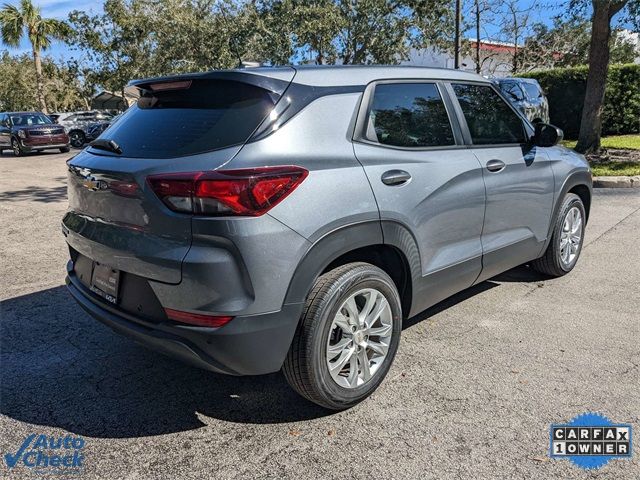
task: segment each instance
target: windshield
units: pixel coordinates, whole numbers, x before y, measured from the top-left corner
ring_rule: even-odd
[[[52,124],[53,122],[50,118],[43,114],[27,114],[12,114],[10,115],[13,126],[24,126],[43,125]]]
[[[164,84],[150,85],[149,89],[142,90],[140,99],[103,133],[102,139],[114,141],[120,148],[123,156],[145,158],[172,158],[202,153],[244,143],[272,109],[279,96],[268,90],[247,83],[225,80],[190,80],[181,82],[174,82],[175,87],[165,89]]]

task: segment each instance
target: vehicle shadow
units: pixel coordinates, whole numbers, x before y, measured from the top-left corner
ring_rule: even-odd
[[[62,185],[60,186],[52,187],[32,186],[18,190],[4,191],[0,192],[0,202],[5,201],[32,201],[44,203],[59,202],[67,200],[67,185]]]
[[[116,334],[84,313],[69,296],[64,285],[0,302],[1,373],[0,384],[0,412],[10,418],[31,424],[60,428],[81,435],[110,438],[127,438],[172,433],[199,428],[207,424],[207,417],[238,423],[259,424],[281,423],[318,418],[332,413],[304,400],[291,390],[280,373],[256,377],[235,377],[220,375],[194,368],[146,349]],[[484,282],[450,298],[406,322],[406,328],[500,284],[494,281]]]
[[[199,415],[242,423],[277,423],[316,418],[331,413],[299,397],[289,388],[282,374],[253,377],[236,377],[221,375],[194,368],[146,349],[115,333],[86,314],[73,302],[64,285],[7,300],[0,304],[2,320],[0,324],[1,354],[0,412],[8,417],[28,423],[61,428],[84,436],[122,438],[164,434],[200,428],[206,424]]]
[[[46,150],[42,151],[26,152],[20,157],[16,157],[11,150],[5,149],[0,153],[0,157],[5,157],[15,159],[19,159],[38,156],[48,156],[61,155],[61,152],[58,150]],[[72,149],[73,152],[73,146]]]

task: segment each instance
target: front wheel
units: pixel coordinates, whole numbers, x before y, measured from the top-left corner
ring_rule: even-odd
[[[86,140],[85,135],[83,132],[78,130],[74,130],[69,133],[70,144],[74,147],[77,148],[81,148],[84,144]]]
[[[60,148],[60,152],[63,153],[68,153],[70,151],[70,147],[68,146]]]
[[[543,256],[531,263],[532,267],[539,272],[556,277],[562,276],[570,272],[577,262],[583,245],[586,216],[584,205],[580,197],[574,194],[567,194],[564,199],[555,222],[551,240]]]
[[[13,138],[11,143],[14,156],[19,157],[24,156],[24,153],[20,145],[18,140],[15,138]]]
[[[319,277],[308,297],[302,317],[283,367],[284,375],[293,389],[309,400],[328,409],[339,410],[348,408],[362,401],[374,392],[386,375],[394,358],[399,342],[402,325],[401,303],[395,284],[384,271],[370,264],[357,262],[345,265],[330,271]]]

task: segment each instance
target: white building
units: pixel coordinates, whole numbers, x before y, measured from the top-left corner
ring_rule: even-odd
[[[512,67],[513,58],[516,48],[515,44],[482,40],[480,42],[480,63],[481,65],[480,74],[486,77],[503,77],[510,76]],[[441,51],[433,47],[425,49],[412,49],[409,54],[409,59],[401,63],[403,64],[422,66],[448,68],[454,68],[454,58],[451,53]],[[469,39],[471,53],[461,56],[460,69],[475,72],[476,70],[475,53],[476,39]]]

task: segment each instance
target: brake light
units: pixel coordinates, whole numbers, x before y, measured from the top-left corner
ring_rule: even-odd
[[[156,194],[171,210],[200,215],[213,215],[260,216],[275,206],[293,191],[308,176],[308,171],[298,166],[278,166],[231,170],[154,175],[147,178],[148,183]]]
[[[155,92],[171,90],[176,90],[189,89],[192,83],[191,79],[186,81],[162,82],[160,83],[150,84],[149,87],[151,90]]]
[[[222,327],[231,321],[235,317],[229,316],[215,316],[202,314],[198,314],[165,308],[165,312],[168,318],[172,320],[193,325],[211,327]]]

